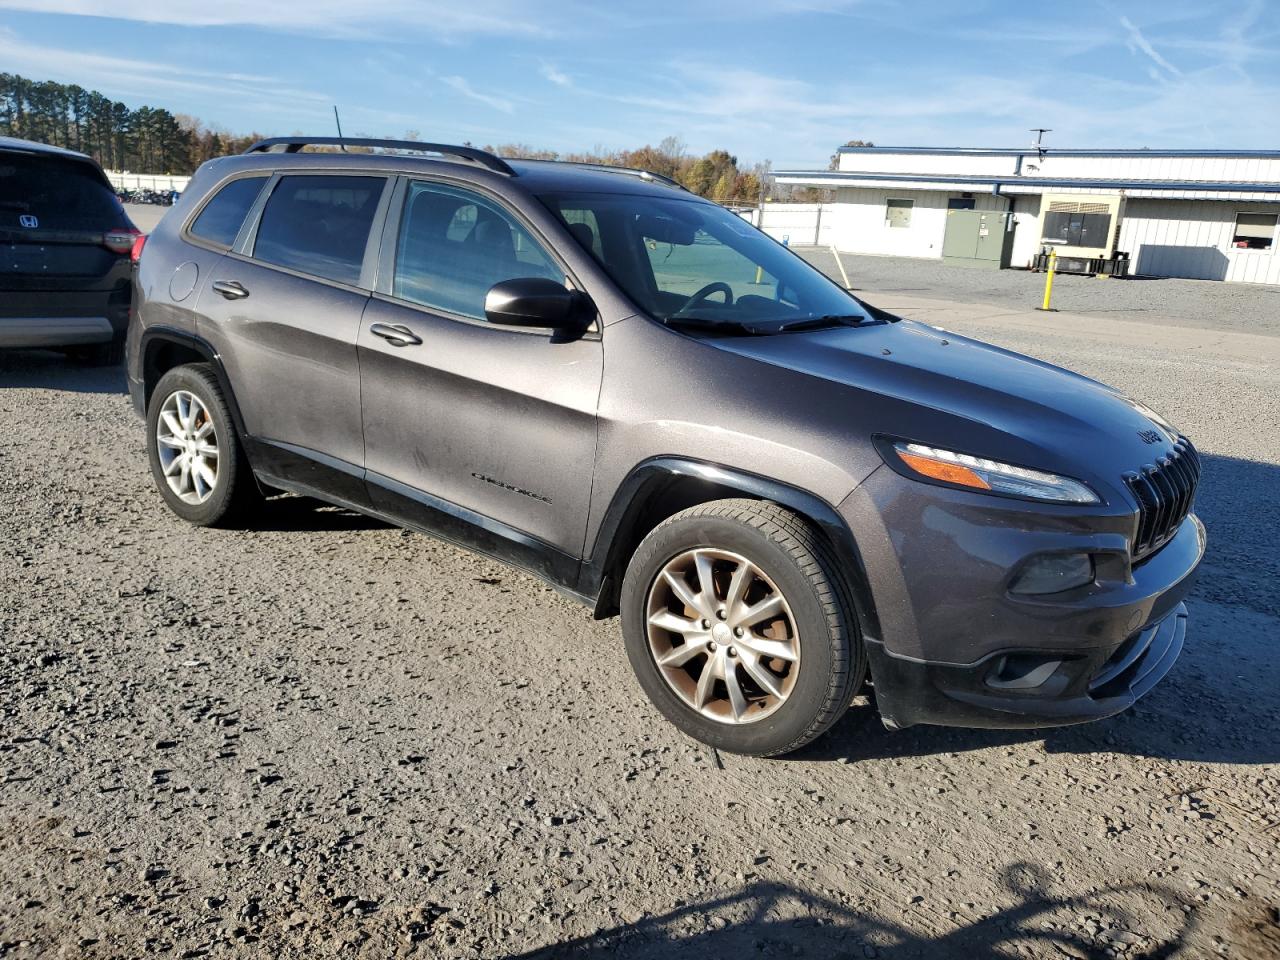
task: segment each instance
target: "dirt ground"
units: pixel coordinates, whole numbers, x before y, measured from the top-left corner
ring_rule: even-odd
[[[423,537],[299,499],[281,500],[256,531],[194,530],[167,513],[153,487],[120,370],[82,370],[49,353],[0,354],[0,957],[276,956],[567,958],[1131,958],[1280,956],[1280,549],[1280,339],[1216,330],[941,303],[897,294],[881,305],[1052,359],[1115,383],[1164,412],[1200,443],[1208,465],[1199,505],[1212,545],[1191,609],[1189,644],[1171,676],[1130,713],[1098,724],[1034,734],[923,728],[887,733],[864,697],[832,731],[798,756],[773,762],[713,754],[665,725],[631,678],[615,622],[603,622],[529,577]]]

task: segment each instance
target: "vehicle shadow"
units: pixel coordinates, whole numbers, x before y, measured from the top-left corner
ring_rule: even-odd
[[[384,521],[344,508],[306,497],[285,494],[270,497],[257,509],[247,523],[249,530],[266,532],[332,532],[375,530],[392,527]]]
[[[2,350],[0,354],[0,388],[45,388],[79,393],[122,394],[127,391],[124,365],[105,367],[86,366],[58,352],[35,350]]]
[[[1160,960],[1183,954],[1196,923],[1195,914],[1173,909],[1181,900],[1172,889],[1157,885],[1113,885],[1082,896],[1054,896],[1048,872],[1029,863],[1015,863],[1004,870],[1000,882],[1017,903],[984,917],[959,923],[953,930],[933,935],[851,909],[821,896],[782,883],[758,882],[740,891],[562,943],[510,956],[505,960],[650,960],[678,955],[705,959],[777,954],[855,960],[870,956],[888,960],[957,958],[991,960],[1023,955],[1062,956],[1100,960],[1118,955],[1117,947],[1131,960]],[[1160,935],[1146,928],[1152,918],[1164,918]],[[921,912],[931,927],[944,925],[937,916]],[[1091,918],[1092,924],[1079,922],[1081,915]]]
[[[1079,726],[1013,731],[921,726],[891,733],[882,728],[873,702],[862,698],[827,735],[788,758],[798,760],[896,758],[971,751],[1041,740],[1048,753],[1077,754],[1109,752],[1164,759],[1256,765],[1280,763],[1280,659],[1273,654],[1280,631],[1280,553],[1274,547],[1274,531],[1280,528],[1280,465],[1209,455],[1202,455],[1203,473],[1195,509],[1207,527],[1209,548],[1189,600],[1190,620],[1186,645],[1171,673],[1131,710],[1111,718]]]

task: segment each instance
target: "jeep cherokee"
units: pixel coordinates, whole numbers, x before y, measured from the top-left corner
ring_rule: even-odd
[[[1184,642],[1186,596],[1206,545],[1192,508],[1200,467],[1193,445],[1151,410],[1084,376],[872,308],[731,212],[651,173],[557,162],[504,160],[474,148],[412,142],[283,138],[205,164],[143,249],[128,349],[131,398],[146,420],[151,472],[168,507],[192,524],[229,524],[272,491],[307,495],[441,537],[528,570],[589,605],[600,618],[620,614],[626,651],[644,692],[685,733],[727,751],[776,756],[808,743],[838,720],[869,675],[883,723],[1030,727],[1086,721],[1123,711],[1168,673]]]

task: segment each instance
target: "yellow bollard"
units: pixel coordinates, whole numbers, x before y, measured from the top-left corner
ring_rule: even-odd
[[[1042,306],[1036,309],[1045,312],[1058,312],[1050,306],[1051,296],[1056,264],[1056,249],[1052,249],[1049,255],[1045,289]]]

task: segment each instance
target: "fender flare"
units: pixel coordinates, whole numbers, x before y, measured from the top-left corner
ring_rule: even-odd
[[[141,359],[142,385],[142,412],[145,417],[148,400],[146,380],[147,360],[155,343],[165,343],[185,347],[200,355],[212,367],[229,407],[237,434],[243,440],[248,436],[240,409],[220,355],[209,342],[195,334],[168,326],[159,325],[148,327],[139,338],[139,355]]]
[[[753,499],[772,501],[797,512],[817,525],[833,546],[840,568],[854,597],[861,636],[877,641],[881,634],[863,558],[850,529],[833,505],[809,491],[743,470],[685,457],[664,456],[649,459],[633,468],[617,489],[602,519],[589,556],[583,561],[578,592],[597,598],[596,617],[606,616],[612,608],[619,578],[628,558],[622,555],[644,515],[647,502],[676,480],[703,480],[707,485],[707,501],[737,494]]]

